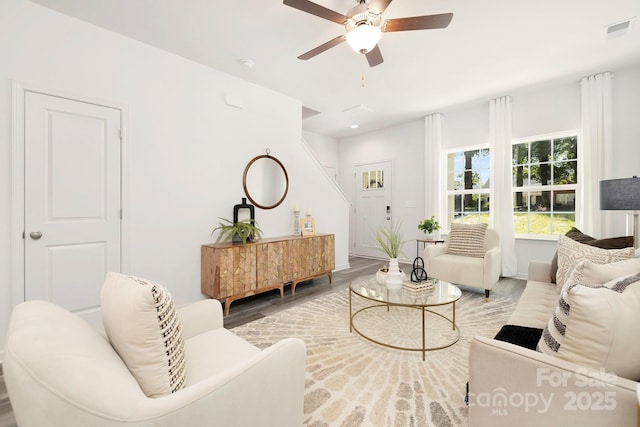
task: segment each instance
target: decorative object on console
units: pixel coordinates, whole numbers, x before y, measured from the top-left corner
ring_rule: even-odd
[[[640,178],[633,176],[632,178],[614,179],[600,181],[600,210],[616,210],[633,211],[633,228],[634,246],[636,249],[640,246],[639,242],[640,238]]]
[[[247,219],[235,222],[229,220],[224,218],[219,218],[226,223],[219,222],[218,227],[214,228],[211,234],[213,235],[216,231],[220,231],[215,243],[225,242],[231,240],[233,244],[240,243],[244,244],[258,240],[262,237],[262,232],[257,223],[254,219]]]
[[[374,234],[375,239],[379,246],[380,250],[384,251],[389,258],[389,268],[386,281],[387,288],[391,290],[397,290],[401,289],[403,280],[402,279],[398,264],[398,256],[402,253],[403,237],[400,222],[395,223],[391,222],[388,226],[382,226],[377,229]]]
[[[253,222],[255,222],[255,207],[252,205],[247,203],[246,198],[242,197],[242,203],[234,205],[233,212],[233,223],[239,222],[239,215],[240,211],[248,211],[249,215],[249,219]]]
[[[305,217],[300,220],[302,232],[302,236],[311,236],[316,234],[316,230],[315,221],[313,217],[308,213]]]
[[[263,209],[271,209],[280,205],[284,200],[288,191],[289,184],[287,171],[281,162],[276,158],[270,155],[270,149],[266,148],[266,155],[261,155],[254,158],[248,163],[244,171],[243,178],[243,186],[245,194],[256,207]]]
[[[294,208],[293,212],[294,218],[294,228],[293,235],[295,236],[299,236],[301,235],[300,214],[300,210],[298,205],[297,204]]]
[[[431,216],[431,218],[425,219],[418,224],[418,229],[422,230],[425,234],[427,240],[435,240],[437,237],[437,231],[441,229],[439,222],[435,220],[435,216]]]

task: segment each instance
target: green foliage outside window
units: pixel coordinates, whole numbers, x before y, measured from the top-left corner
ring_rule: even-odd
[[[531,141],[515,144],[512,148],[514,201],[514,230],[516,234],[559,234],[568,231],[575,223],[575,195],[577,180],[578,157],[576,136]]]

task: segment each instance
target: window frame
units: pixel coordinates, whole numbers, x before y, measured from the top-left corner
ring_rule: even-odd
[[[450,154],[469,151],[484,150],[486,149],[489,153],[489,182],[490,184],[491,172],[491,154],[490,145],[488,142],[483,144],[478,144],[460,147],[450,148],[444,150],[444,176],[445,174],[444,185],[445,189],[444,194],[444,200],[443,211],[445,220],[442,222],[445,229],[450,229],[451,223],[449,220],[449,197],[452,195],[459,195],[463,196],[469,194],[475,195],[476,194],[490,196],[490,186],[486,188],[451,190],[449,188],[449,163],[448,159]],[[489,207],[489,222],[491,217],[491,211]]]
[[[515,224],[515,213],[514,199],[515,193],[519,191],[528,193],[535,192],[565,190],[573,190],[575,195],[574,221],[577,220],[580,195],[579,186],[581,163],[582,135],[579,129],[558,132],[515,138],[511,140],[512,150],[515,145],[540,141],[553,140],[574,137],[576,138],[576,183],[572,184],[531,185],[519,187],[512,184],[512,197],[511,197],[514,222]],[[514,228],[515,239],[542,240],[557,240],[557,234],[551,233],[545,234],[523,233],[516,233]],[[528,203],[527,216],[532,213],[531,208]],[[514,167],[512,157],[510,167]],[[532,154],[529,152],[529,160]],[[550,163],[554,163],[551,159]]]

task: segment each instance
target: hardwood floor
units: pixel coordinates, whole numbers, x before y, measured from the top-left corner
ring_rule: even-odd
[[[386,264],[383,260],[355,257],[349,257],[350,269],[333,273],[333,283],[329,284],[328,276],[317,278],[298,284],[296,288],[296,294],[292,297],[289,286],[285,286],[285,296],[281,300],[278,291],[268,292],[231,303],[230,313],[225,319],[225,328],[232,328],[300,304],[341,289],[346,289],[353,278],[368,274],[373,274],[382,266]],[[492,291],[492,295],[516,299],[520,297],[526,284],[526,280],[507,278],[502,278]],[[16,427],[3,377],[2,367],[0,364],[0,427]],[[411,270],[411,265],[401,264],[400,268],[406,272]],[[462,286],[462,290],[471,290]]]
[[[3,376],[2,366],[0,364],[0,427],[16,427],[15,419],[13,415]]]

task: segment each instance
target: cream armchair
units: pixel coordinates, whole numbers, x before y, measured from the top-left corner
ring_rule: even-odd
[[[425,269],[429,277],[437,278],[455,284],[484,289],[487,301],[489,300],[491,288],[498,282],[501,272],[501,258],[500,239],[498,234],[495,230],[488,228],[485,233],[484,248],[486,252],[484,258],[448,254],[449,236],[445,238],[444,245],[426,245],[423,254]]]
[[[19,427],[74,426],[226,426],[283,426],[300,427],[303,422],[303,408],[306,352],[304,342],[290,337],[261,350],[224,328],[221,304],[216,300],[203,300],[178,310],[185,340],[186,386],[177,392],[158,398],[147,397],[104,335],[77,316],[49,302],[31,301],[20,304],[13,311],[7,335],[3,368],[10,399]]]

